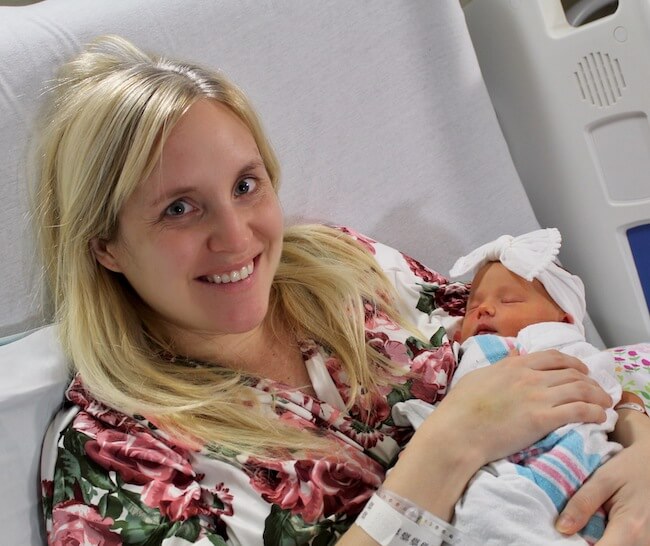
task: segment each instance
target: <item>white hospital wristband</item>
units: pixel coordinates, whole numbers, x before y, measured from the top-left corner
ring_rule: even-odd
[[[648,415],[646,408],[642,405],[635,402],[625,402],[619,404],[614,407],[615,410],[626,409],[634,410]]]
[[[382,488],[371,497],[363,511],[357,519],[355,523],[382,546],[404,546],[408,545],[425,546],[440,546],[444,540],[446,544],[457,544],[457,530],[449,524],[404,498]]]

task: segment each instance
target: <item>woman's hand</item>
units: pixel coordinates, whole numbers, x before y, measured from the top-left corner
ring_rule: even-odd
[[[521,356],[510,356],[491,366],[473,371],[464,376],[419,428],[409,442],[384,482],[388,489],[410,500],[445,520],[452,518],[454,506],[472,475],[484,464],[525,448],[558,427],[573,422],[602,422],[605,418],[604,408],[611,405],[611,399],[594,381],[587,377],[587,368],[580,360],[552,350]]]
[[[604,408],[611,406],[611,398],[591,379],[587,377],[587,367],[579,360],[554,350],[549,350],[522,356],[512,355],[491,366],[473,371],[464,376],[442,402],[435,413],[443,413],[455,429],[466,434],[466,445],[480,451],[476,456],[484,464],[509,455],[530,445],[555,429],[572,422],[602,422],[605,418]]]
[[[598,546],[650,546],[650,506],[647,501],[650,496],[650,469],[648,462],[650,455],[650,419],[641,413],[630,410],[621,410],[616,430],[613,438],[627,447],[599,468],[587,482],[574,494],[558,519],[557,526],[558,530],[567,534],[573,534],[580,530],[600,506],[604,506],[608,514],[609,520],[603,537],[597,542]]]

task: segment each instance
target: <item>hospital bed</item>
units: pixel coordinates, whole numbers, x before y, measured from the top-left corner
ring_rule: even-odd
[[[519,234],[539,226],[514,167],[479,69],[460,3],[455,0],[318,1],[274,0],[46,0],[26,7],[0,7],[0,241],[0,334],[6,343],[0,350],[0,543],[22,545],[41,544],[38,471],[40,443],[49,420],[60,403],[69,375],[52,326],[47,326],[48,316],[29,221],[30,160],[28,150],[38,109],[55,68],[96,35],[111,33],[125,36],[144,49],[195,61],[221,70],[247,92],[259,112],[283,166],[281,196],[287,221],[326,221],[350,226],[400,249],[441,272],[447,272],[455,258],[474,247],[504,233]],[[591,327],[591,341],[600,342]]]

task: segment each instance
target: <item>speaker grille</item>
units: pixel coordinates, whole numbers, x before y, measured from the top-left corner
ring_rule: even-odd
[[[616,103],[622,96],[626,84],[619,60],[611,57],[608,53],[596,52],[591,52],[578,61],[577,69],[574,73],[581,94],[582,100],[588,102],[597,107],[607,107]]]

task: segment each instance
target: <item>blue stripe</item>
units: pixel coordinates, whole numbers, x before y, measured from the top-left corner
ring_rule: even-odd
[[[605,529],[605,519],[599,514],[594,514],[590,519],[587,524],[579,533],[582,537],[591,542],[595,542],[603,536]]]
[[[481,335],[475,337],[476,342],[484,354],[489,363],[493,364],[508,356],[509,350],[500,336],[487,334]]]

